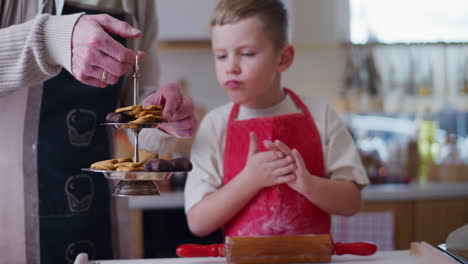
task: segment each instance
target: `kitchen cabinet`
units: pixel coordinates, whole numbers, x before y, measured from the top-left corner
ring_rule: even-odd
[[[395,241],[395,249],[408,249],[411,241],[424,241],[434,246],[444,243],[449,233],[462,226],[468,223],[468,199],[464,198],[460,199],[443,199],[423,200],[401,201],[366,201],[361,212],[379,212],[390,211],[394,214],[395,231],[394,235]]]
[[[139,244],[144,248],[133,247],[143,254],[144,258],[161,258],[176,257],[176,247],[182,244],[204,244],[223,243],[223,237],[221,231],[219,230],[206,237],[201,238],[194,235],[189,230],[186,220],[184,209],[162,209],[164,210],[145,211],[143,214],[142,230],[144,230],[140,239],[144,242]]]
[[[413,213],[413,203],[409,201],[401,201],[375,202],[365,202],[361,212],[380,212],[389,211],[393,213],[394,217],[395,230],[394,237],[394,249],[408,249],[410,244],[413,240],[413,227],[412,229],[414,218]]]
[[[414,202],[415,213],[414,214],[414,239],[417,241],[425,241],[434,246],[445,242],[449,233],[462,226],[468,223],[468,199],[452,199],[448,200],[423,200]]]

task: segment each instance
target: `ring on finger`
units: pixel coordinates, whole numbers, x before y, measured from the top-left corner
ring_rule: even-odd
[[[105,69],[102,74],[101,80],[102,82],[106,82],[107,81],[108,73]]]

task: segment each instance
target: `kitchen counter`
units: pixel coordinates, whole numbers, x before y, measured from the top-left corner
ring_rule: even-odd
[[[456,198],[468,198],[468,182],[454,182],[452,183],[438,183],[416,184],[418,183],[410,184],[393,184],[371,185],[366,187],[362,192],[362,197],[364,201],[386,201],[409,200],[445,199]]]
[[[362,197],[364,201],[391,201],[414,200],[439,199],[462,198],[468,198],[468,182],[458,182],[456,183],[438,183],[416,184],[394,184],[372,185],[365,188],[362,192]],[[133,197],[129,198],[129,204],[131,209],[181,209],[184,205],[184,199],[182,190],[181,191],[173,192],[162,193],[161,196],[151,197]]]

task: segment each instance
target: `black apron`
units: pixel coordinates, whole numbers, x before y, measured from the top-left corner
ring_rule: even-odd
[[[122,77],[116,85],[112,85],[105,88],[97,88],[83,84],[77,80],[67,71],[63,69],[60,74],[44,83],[44,87],[42,99],[38,140],[38,168],[40,247],[41,264],[55,263],[72,263],[79,252],[87,252],[90,259],[109,259],[113,257],[111,230],[110,193],[107,179],[101,174],[80,171],[96,161],[109,159],[109,141],[105,127],[99,124],[104,122],[106,114],[115,110],[122,84]],[[84,11],[88,14],[97,14],[97,11],[84,10],[65,5],[62,14],[70,14]],[[113,36],[120,42],[125,45],[124,39]],[[123,20],[123,16],[112,15],[118,19]]]

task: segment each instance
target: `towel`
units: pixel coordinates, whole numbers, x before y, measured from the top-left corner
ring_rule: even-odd
[[[457,229],[449,234],[446,241],[446,246],[449,251],[452,251],[457,254],[465,258],[466,259],[468,259],[468,224]]]
[[[76,258],[74,264],[86,264],[90,263],[88,261],[88,257],[87,253],[79,253]]]

